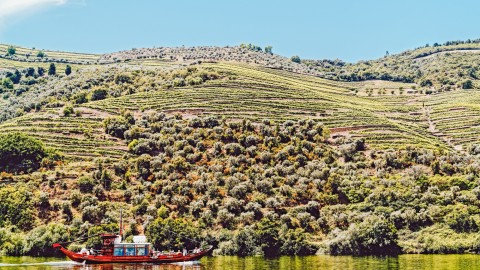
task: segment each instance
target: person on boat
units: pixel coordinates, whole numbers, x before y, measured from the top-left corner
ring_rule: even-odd
[[[85,255],[90,255],[90,253],[87,248],[82,248],[80,252],[78,253]]]
[[[185,248],[183,248],[183,256],[186,256],[187,254],[187,249]]]
[[[199,249],[200,248],[196,247],[195,248],[193,251],[194,254],[199,253]]]

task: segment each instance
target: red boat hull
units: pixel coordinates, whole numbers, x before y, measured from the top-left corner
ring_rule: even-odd
[[[168,255],[160,255],[156,258],[151,256],[122,256],[100,255],[90,255],[78,253],[69,250],[58,244],[54,244],[53,247],[58,249],[73,261],[82,263],[91,264],[116,263],[150,263],[154,264],[167,263],[179,262],[192,261],[198,260],[207,254],[212,248],[205,250],[198,253],[194,253],[188,254],[184,256],[181,253]]]

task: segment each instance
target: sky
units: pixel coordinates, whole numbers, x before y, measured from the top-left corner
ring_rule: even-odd
[[[453,1],[437,0],[288,0],[240,0],[235,1],[223,0],[0,0],[0,43],[54,50],[99,53],[104,53],[143,47],[178,46],[231,46],[243,43],[252,43],[262,47],[270,45],[275,53],[285,56],[299,55],[302,59],[340,59],[350,62],[380,58],[388,51],[394,53],[437,42],[480,38],[480,17],[477,13],[480,9],[480,1],[458,0]]]

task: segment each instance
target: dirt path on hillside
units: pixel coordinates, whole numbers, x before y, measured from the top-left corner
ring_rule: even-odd
[[[480,49],[470,49],[466,50],[458,50],[444,51],[433,53],[429,55],[421,57],[416,58],[413,60],[420,60],[427,59],[435,57],[439,55],[443,55],[449,53],[480,53]]]
[[[423,107],[423,111],[427,119],[429,127],[428,129],[432,134],[434,136],[442,140],[454,149],[460,151],[462,150],[462,146],[453,144],[450,138],[448,137],[442,132],[438,130],[437,129],[435,124],[432,120],[430,115],[433,110],[432,107],[426,106],[427,107]]]

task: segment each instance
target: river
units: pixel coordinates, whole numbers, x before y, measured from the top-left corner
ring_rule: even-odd
[[[471,269],[480,269],[480,255],[402,255],[394,257],[363,257],[341,256],[314,256],[292,257],[287,256],[271,259],[259,257],[247,257],[245,258],[230,256],[204,257],[200,262],[195,262],[161,265],[129,264],[91,265],[84,265],[72,262],[66,259],[58,258],[18,257],[0,257],[0,270],[19,269],[46,270],[80,269],[91,270],[141,269],[162,270],[177,270],[230,269],[234,270],[241,269],[257,270],[270,269],[290,270],[327,269],[339,269],[343,270],[352,269],[358,270],[401,269],[415,270],[430,269],[460,270]]]

